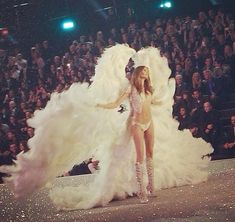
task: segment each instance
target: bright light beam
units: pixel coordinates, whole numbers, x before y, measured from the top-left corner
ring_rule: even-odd
[[[171,8],[172,6],[171,2],[167,2],[163,5],[167,8]]]

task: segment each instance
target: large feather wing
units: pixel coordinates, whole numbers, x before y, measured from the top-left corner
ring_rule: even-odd
[[[110,149],[113,142],[125,126],[127,115],[121,115],[115,110],[102,110],[95,107],[98,102],[106,103],[115,100],[118,95],[128,85],[128,81],[125,77],[125,68],[130,58],[136,51],[124,45],[117,45],[111,48],[107,48],[99,60],[95,70],[95,74],[92,85],[89,88],[87,84],[74,84],[66,91],[59,94],[53,93],[50,100],[44,109],[34,113],[34,117],[28,121],[28,125],[35,128],[35,136],[28,141],[30,149],[29,152],[19,154],[14,166],[2,166],[0,170],[11,175],[8,179],[16,195],[23,195],[31,192],[45,185],[66,170],[73,166],[72,165],[92,156],[96,151],[99,156],[99,149]]]

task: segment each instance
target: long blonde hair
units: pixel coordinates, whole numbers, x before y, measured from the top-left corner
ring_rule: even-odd
[[[145,94],[151,93],[152,95],[153,93],[153,89],[151,85],[151,81],[149,75],[149,71],[148,67],[144,66],[138,66],[138,68],[137,66],[132,74],[132,78],[131,81],[132,85],[136,88],[139,94],[142,93],[142,88],[140,75],[143,69],[146,68],[148,69],[148,77],[149,78],[145,79],[144,84],[144,90]]]
[[[201,87],[201,76],[199,72],[194,72],[192,75],[192,84],[193,88]]]

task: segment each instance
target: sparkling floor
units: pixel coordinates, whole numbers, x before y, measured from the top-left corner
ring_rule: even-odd
[[[5,185],[0,185],[0,222],[15,221],[19,222],[27,221],[42,222],[63,221],[75,221],[84,222],[99,221],[136,222],[140,221],[153,222],[189,222],[193,221],[198,222],[205,222],[210,221],[217,222],[235,222],[235,159],[224,160],[212,161],[210,165],[210,176],[207,182],[191,186],[187,186],[179,187],[158,191],[156,198],[152,198],[148,204],[139,204],[138,199],[135,197],[120,201],[114,201],[105,207],[88,210],[79,210],[66,212],[57,210],[50,201],[47,194],[47,190],[45,189],[35,194],[31,198],[16,202],[8,189]],[[65,183],[71,182],[71,179],[66,178],[58,181]],[[88,182],[93,178],[86,177],[82,177],[83,182]],[[74,179],[74,183],[79,183],[80,179]]]

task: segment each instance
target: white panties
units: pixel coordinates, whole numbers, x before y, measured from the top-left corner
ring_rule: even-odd
[[[151,121],[151,119],[149,122],[145,123],[140,123],[136,121],[133,119],[132,120],[131,125],[134,126],[134,125],[138,126],[144,131],[145,131],[150,127]]]

